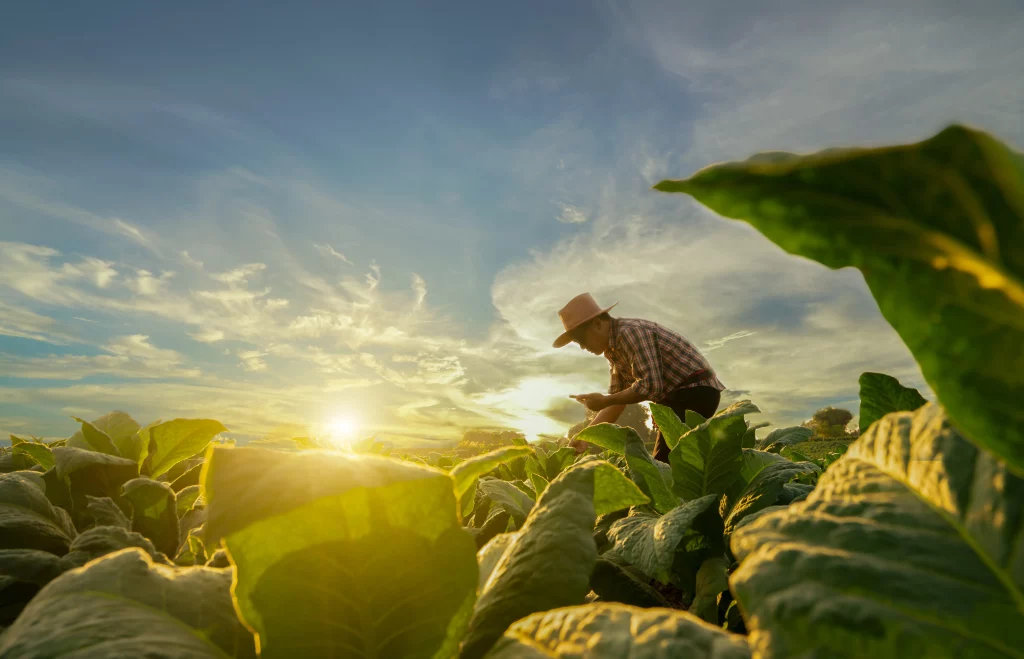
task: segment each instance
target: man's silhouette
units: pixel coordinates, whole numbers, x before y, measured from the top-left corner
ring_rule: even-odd
[[[693,344],[679,334],[651,321],[627,318],[614,318],[607,313],[618,303],[602,309],[588,292],[572,299],[559,313],[565,332],[554,341],[553,346],[559,349],[571,342],[596,355],[605,355],[610,367],[609,394],[591,393],[571,396],[596,413],[591,425],[605,422],[614,423],[628,404],[650,401],[671,407],[682,420],[686,410],[693,410],[708,419],[716,412],[725,386],[716,376],[708,362]],[[654,458],[668,462],[669,449],[659,429],[655,445]]]

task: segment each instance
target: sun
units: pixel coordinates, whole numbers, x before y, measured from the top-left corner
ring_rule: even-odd
[[[352,417],[340,416],[330,420],[327,429],[332,440],[351,440],[355,435],[358,429],[358,425]]]

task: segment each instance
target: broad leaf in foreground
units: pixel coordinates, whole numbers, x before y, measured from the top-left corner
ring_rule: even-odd
[[[170,421],[149,426],[140,430],[138,435],[141,442],[141,452],[138,462],[144,473],[153,478],[157,477],[171,469],[176,464],[204,450],[217,434],[228,431],[220,422],[208,419],[175,419]]]
[[[33,549],[0,549],[0,626],[9,626],[16,618],[24,607],[41,588],[74,565],[49,552]]]
[[[512,622],[532,613],[562,606],[582,603],[589,590],[589,578],[598,557],[593,531],[596,516],[647,502],[647,497],[621,472],[605,461],[592,459],[573,466],[551,482],[540,497],[518,535],[510,542],[481,590],[460,655],[466,659],[481,658]]]
[[[1024,158],[987,133],[955,125],[920,143],[883,148],[837,149],[806,156],[783,154],[712,166],[683,181],[663,181],[654,187],[660,191],[688,193],[720,215],[748,222],[789,253],[811,258],[833,269],[854,266],[861,271],[883,314],[912,352],[924,376],[951,417],[971,440],[995,452],[1020,474],[1024,468],[1024,318]]]
[[[305,656],[361,657],[368,656],[418,657],[451,656],[460,637],[475,597],[478,573],[474,540],[457,522],[455,491],[448,473],[384,457],[328,451],[285,452],[260,448],[229,448],[214,446],[209,449],[203,485],[207,516],[203,540],[211,552],[222,538],[236,569],[235,599],[240,617],[257,635],[262,658]]]
[[[231,570],[204,567],[176,568],[152,563],[145,553],[137,549],[127,549],[91,563],[85,568],[64,573],[42,589],[0,639],[0,656],[14,658],[73,656],[85,659],[141,655],[160,658],[254,658],[256,654],[252,636],[237,619],[230,600]]]
[[[642,513],[634,514],[613,523],[607,537],[613,542],[616,553],[646,574],[666,584],[670,582],[670,572],[677,548],[696,518],[716,502],[719,496],[711,494],[678,506],[664,515],[658,516]]]
[[[85,446],[79,446],[69,438],[69,444],[73,447],[78,447],[120,457],[120,453],[109,436],[104,431],[97,428],[91,423],[77,417],[71,417],[81,424],[81,433]]]
[[[35,472],[18,472],[0,474],[0,549],[35,549],[63,556],[74,537],[60,520],[58,511],[49,501],[37,482],[42,480]]]
[[[519,536],[521,532],[513,532],[511,533],[501,533],[490,539],[484,547],[478,551],[477,556],[479,568],[479,578],[478,583],[482,589],[486,584],[505,551]]]
[[[567,607],[533,614],[518,621],[511,626],[489,654],[488,659],[529,659],[534,658],[585,659],[618,659],[622,657],[677,657],[691,659],[749,659],[752,654],[743,636],[726,632],[688,613],[666,608],[641,608],[619,604],[595,603],[590,605]]]
[[[880,418],[891,412],[906,411],[914,411],[927,402],[916,389],[905,387],[894,377],[882,373],[864,372],[859,378],[860,397],[859,420],[859,429],[861,433],[865,432],[870,425]]]
[[[1012,474],[1004,463],[963,438],[938,406],[930,402],[915,412],[892,413],[874,423],[824,475],[808,498],[779,511],[765,512],[735,530],[730,546],[742,563],[731,579],[731,586],[743,611],[754,650],[768,657],[813,656],[911,659],[936,656],[1019,657],[1024,646],[1024,514],[1024,480]]]

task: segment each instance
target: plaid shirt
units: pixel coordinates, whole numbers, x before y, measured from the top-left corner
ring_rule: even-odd
[[[681,385],[686,379],[699,370],[711,368],[709,363],[692,343],[679,334],[653,322],[639,319],[618,318],[613,321],[609,337],[608,349],[604,353],[610,364],[610,382],[609,393],[614,394],[633,386],[633,390],[643,394],[646,400],[656,401],[682,387],[711,386],[720,391],[727,387],[714,375],[686,385]]]

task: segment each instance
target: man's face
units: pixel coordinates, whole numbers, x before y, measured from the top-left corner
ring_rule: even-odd
[[[601,319],[595,319],[588,322],[571,333],[572,340],[580,346],[580,348],[596,355],[602,355],[607,346],[607,338],[604,329],[604,321]]]

